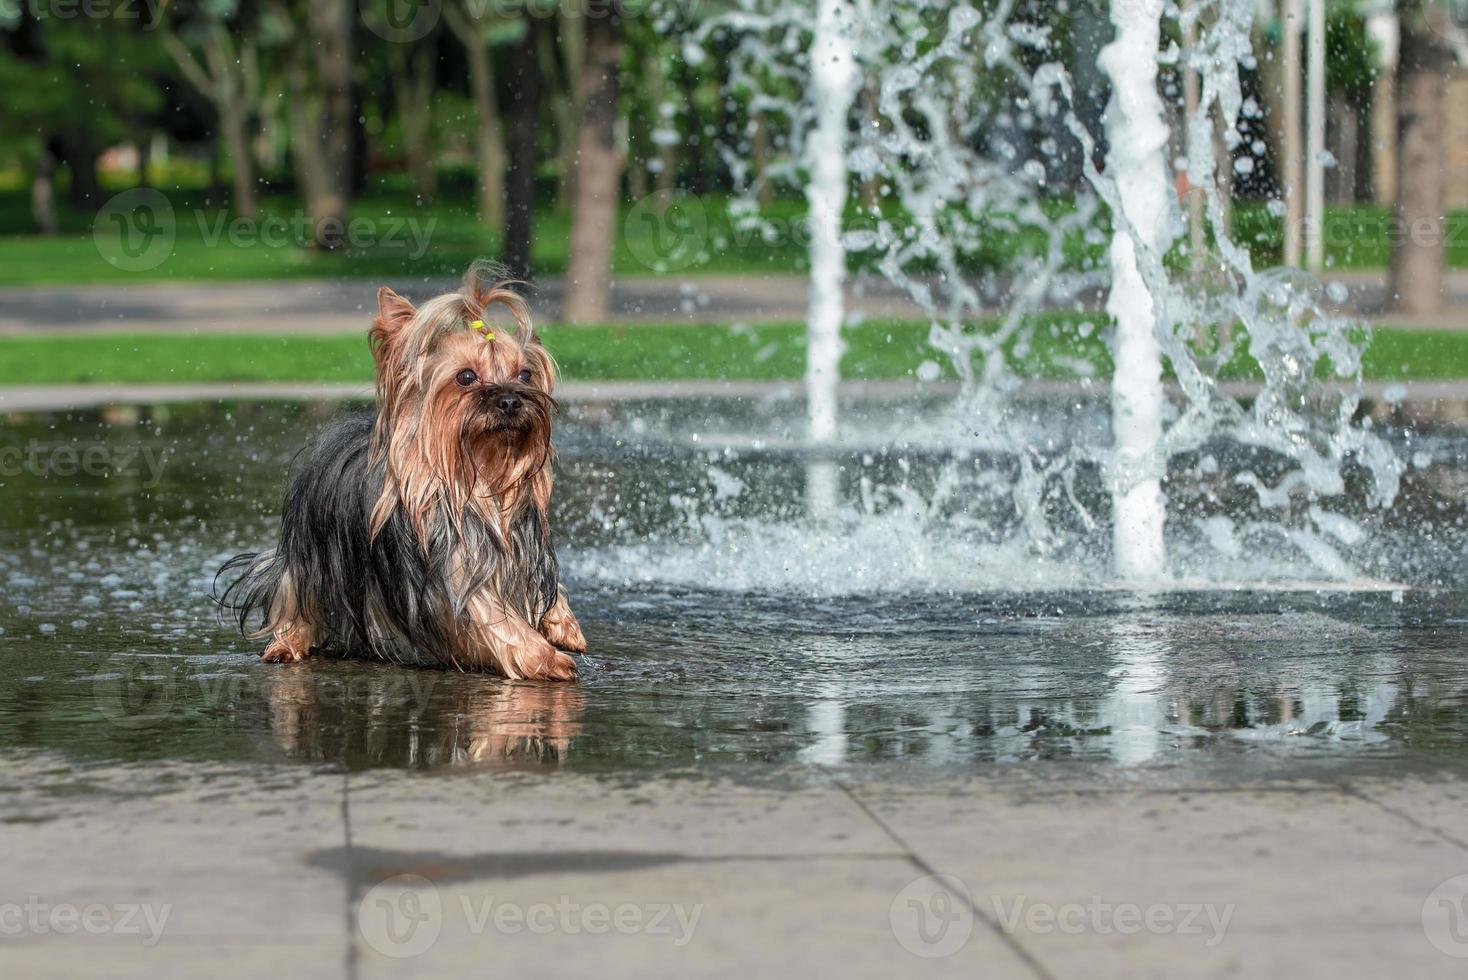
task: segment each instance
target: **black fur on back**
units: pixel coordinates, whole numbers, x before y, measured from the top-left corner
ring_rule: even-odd
[[[534,626],[557,599],[558,569],[546,519],[532,501],[527,504],[508,534],[508,549],[477,514],[433,515],[426,550],[400,508],[395,510],[375,538],[370,538],[369,521],[383,488],[385,464],[368,459],[375,416],[363,413],[329,427],[302,455],[302,465],[285,494],[279,545],[273,550],[238,555],[223,566],[216,578],[216,600],[246,636],[260,637],[285,583],[295,583],[298,606],[315,629],[317,646],[324,651],[457,666],[452,657],[451,633],[459,628],[468,598],[488,588]],[[466,575],[452,583],[448,568],[457,553]],[[230,581],[222,593],[217,592],[220,580]]]

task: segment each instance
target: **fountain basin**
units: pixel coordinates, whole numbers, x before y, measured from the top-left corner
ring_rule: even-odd
[[[161,758],[419,769],[481,764],[626,772],[711,769],[744,776],[796,767],[959,773],[1018,764],[1191,768],[1293,773],[1305,769],[1447,765],[1465,745],[1468,596],[1457,586],[1468,434],[1448,421],[1413,436],[1423,457],[1391,512],[1377,515],[1363,560],[1372,573],[1332,580],[1300,562],[1271,565],[1250,554],[1179,572],[1166,587],[1137,592],[1109,578],[1104,551],[1045,554],[1001,540],[962,499],[936,504],[930,482],[953,464],[952,453],[891,438],[906,403],[855,402],[843,446],[814,457],[790,446],[761,452],[751,442],[787,438],[802,422],[798,403],[703,400],[579,404],[563,423],[556,528],[572,596],[593,641],[579,684],[556,687],[326,658],[293,669],[259,665],[253,647],[219,624],[207,596],[213,571],[227,555],[271,541],[284,474],[304,435],[351,407],[331,402],[109,408],[15,417],[6,443],[36,450],[27,471],[5,478],[11,506],[1,520],[0,734],[15,745],[113,761]],[[804,515],[803,482],[812,466],[835,467],[842,510],[817,521]],[[998,482],[1014,462],[975,453],[965,464]],[[107,466],[64,477],[64,445]],[[1056,419],[1085,417],[1061,402]],[[1105,501],[1098,484],[1077,494]]]

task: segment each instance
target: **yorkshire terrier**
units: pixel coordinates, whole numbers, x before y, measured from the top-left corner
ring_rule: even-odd
[[[235,557],[219,573],[237,576],[219,599],[249,638],[270,640],[261,658],[268,662],[297,663],[314,651],[373,654],[391,660],[427,660],[461,670],[490,670],[512,679],[573,679],[585,640],[560,580],[549,523],[552,481],[555,363],[533,330],[525,301],[484,264],[470,268],[460,291],[439,296],[418,308],[386,286],[378,291],[378,313],[369,333],[376,374],[376,412],[336,424],[303,454],[304,463],[285,494],[280,540],[276,549]],[[497,328],[485,319],[490,307],[505,309],[514,322],[513,332]]]

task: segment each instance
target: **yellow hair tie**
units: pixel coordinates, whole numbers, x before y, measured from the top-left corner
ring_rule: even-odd
[[[470,325],[471,329],[478,331],[482,331],[486,340],[491,341],[495,339],[495,334],[488,328],[483,320],[475,320]]]

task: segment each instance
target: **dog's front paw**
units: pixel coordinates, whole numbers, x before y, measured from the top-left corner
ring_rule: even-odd
[[[575,617],[569,614],[563,618],[547,616],[541,623],[541,632],[550,643],[558,649],[575,653],[585,653],[587,648],[586,639]]]
[[[305,658],[306,651],[292,646],[284,640],[276,640],[259,657],[265,663],[301,663]]]
[[[550,650],[547,654],[539,658],[534,663],[526,664],[523,672],[526,679],[568,681],[577,679],[577,667],[574,658],[558,650]]]

